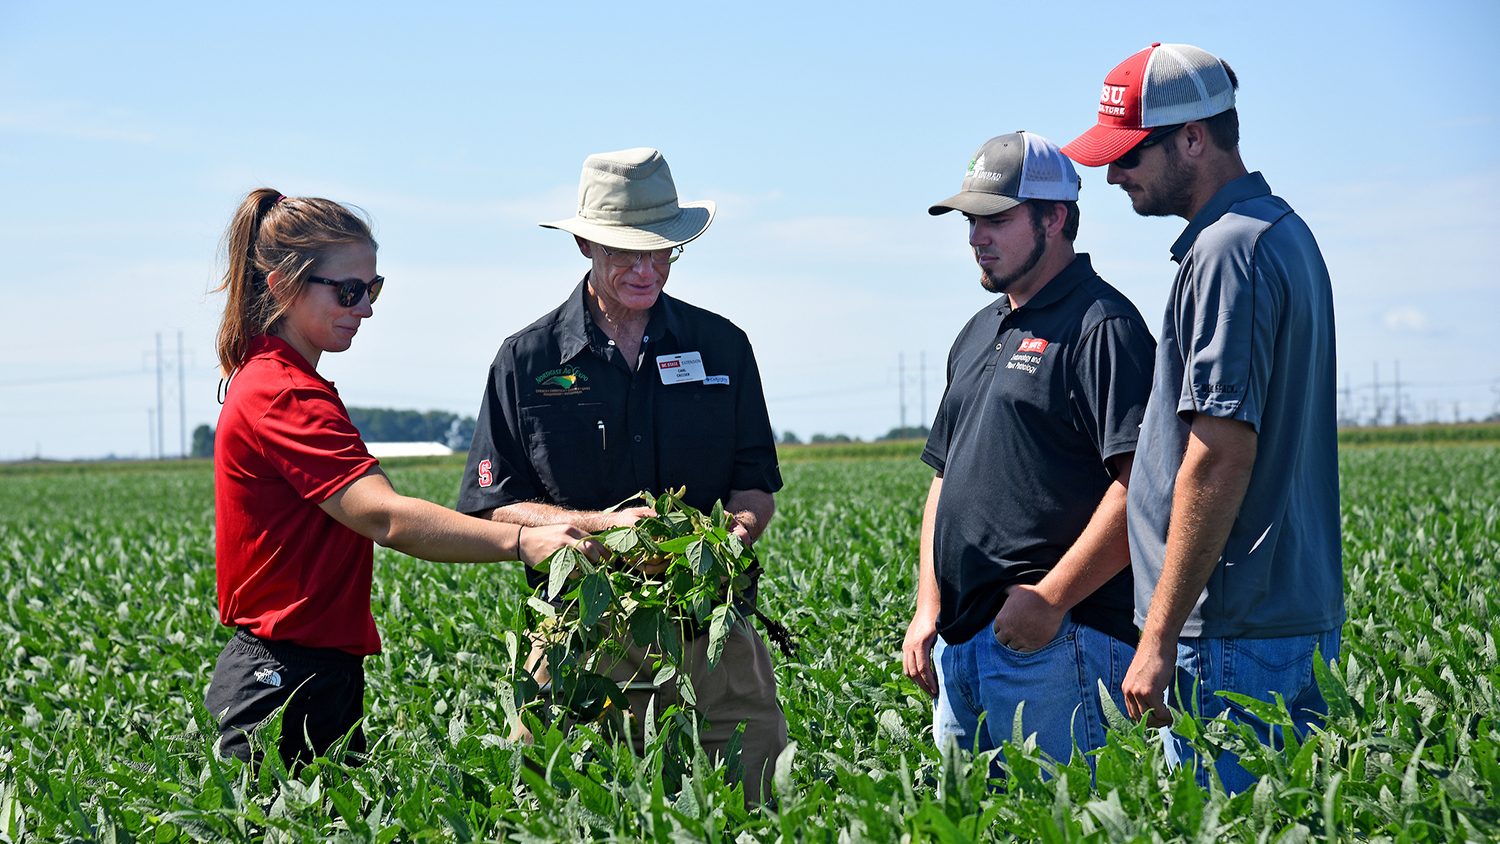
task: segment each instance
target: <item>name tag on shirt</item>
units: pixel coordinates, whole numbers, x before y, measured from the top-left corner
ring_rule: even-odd
[[[694,351],[657,357],[658,372],[664,385],[694,382],[701,382],[706,378],[701,353]]]

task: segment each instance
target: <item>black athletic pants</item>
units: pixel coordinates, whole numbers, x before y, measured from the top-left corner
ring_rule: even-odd
[[[361,725],[365,682],[362,657],[334,649],[314,648],[262,639],[240,629],[219,656],[205,702],[211,714],[219,720],[220,754],[258,763],[261,751],[253,753],[247,735],[255,733],[285,705],[279,747],[282,761],[290,767],[307,763],[350,734],[347,750],[363,754],[367,745]]]

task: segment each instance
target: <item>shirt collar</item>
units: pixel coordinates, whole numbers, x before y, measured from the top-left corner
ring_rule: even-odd
[[[1078,253],[1072,261],[1056,275],[1022,307],[1027,310],[1043,309],[1062,300],[1084,280],[1095,275],[1088,253]],[[1002,294],[999,300],[999,313],[1003,316],[1011,312],[1009,297]]]
[[[1217,191],[1191,221],[1171,247],[1172,260],[1180,263],[1195,241],[1201,231],[1221,218],[1237,203],[1262,196],[1270,195],[1271,191],[1262,174],[1256,171],[1228,182]]]
[[[563,306],[556,332],[558,339],[561,365],[567,363],[591,345],[591,338],[597,336],[602,339],[604,335],[593,322],[586,303],[589,276],[587,272]],[[652,308],[645,334],[650,343],[663,336],[681,336],[679,309],[674,300],[663,292]]]
[[[333,383],[322,376],[298,351],[282,338],[272,335],[259,335],[251,338],[247,351],[246,363],[255,358],[260,357],[276,361],[303,371],[331,388]]]

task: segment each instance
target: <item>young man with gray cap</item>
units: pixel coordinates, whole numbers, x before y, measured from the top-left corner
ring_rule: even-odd
[[[935,698],[935,742],[990,750],[1011,737],[1018,710],[1023,734],[1035,734],[1040,749],[1059,761],[1103,745],[1107,725],[1097,687],[1118,689],[1134,643],[1124,510],[1137,432],[1149,389],[1153,341],[1135,306],[1094,272],[1088,254],[1075,254],[1079,178],[1055,145],[1034,133],[1018,132],[987,140],[971,161],[960,192],[928,209],[931,215],[962,211],[984,289],[1001,296],[974,315],[954,342],[947,365],[947,385],[921,459],[936,471],[923,513],[917,606],[903,645],[904,672]]]
[[[748,337],[729,320],[666,295],[662,290],[685,245],[706,231],[716,211],[713,202],[680,203],[666,160],[654,149],[638,148],[589,156],[584,163],[575,217],[541,225],[569,232],[591,267],[560,307],[504,341],[491,367],[457,505],[460,511],[523,525],[571,524],[591,532],[631,524],[652,512],[646,505],[605,511],[642,490],[658,492],[685,486],[685,502],[706,512],[721,501],[742,541],[754,543],[774,512],[773,494],[783,486],[758,370]],[[768,651],[760,635],[744,622],[733,629],[717,669],[703,670],[708,637],[702,634],[684,649],[696,695],[696,708],[708,721],[701,742],[711,756],[723,754],[740,724],[744,724],[741,754],[747,797],[756,802],[766,795],[775,760],[788,740]],[[651,676],[649,651],[625,642],[629,654],[611,673],[618,682]],[[671,681],[659,689],[630,692],[634,712],[641,719],[653,697],[658,714],[678,701]],[[535,588],[546,576],[527,568],[528,582]]]
[[[1178,267],[1165,314],[1152,392],[1141,434],[1135,476],[1129,491],[1129,530],[1141,640],[1123,688],[1129,714],[1159,726],[1171,723],[1165,699],[1208,718],[1225,712],[1254,727],[1263,741],[1276,741],[1276,731],[1218,692],[1236,692],[1268,701],[1280,696],[1302,731],[1327,709],[1313,676],[1313,659],[1336,659],[1344,616],[1335,409],[1335,335],[1330,277],[1313,234],[1286,202],[1272,194],[1262,174],[1248,172],[1238,152],[1237,80],[1227,64],[1195,46],[1155,43],[1125,60],[1105,77],[1096,124],[1063,151],[1086,166],[1108,166],[1108,182],[1122,186],[1139,215],[1182,217],[1190,222],[1170,251]],[[1226,752],[1215,763],[1224,786],[1233,793],[1255,782]]]

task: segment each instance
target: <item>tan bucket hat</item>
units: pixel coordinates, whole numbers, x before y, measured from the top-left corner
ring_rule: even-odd
[[[575,217],[561,221],[540,223],[544,227],[559,229],[610,248],[645,251],[674,247],[691,241],[706,231],[714,216],[717,206],[711,201],[680,203],[667,162],[658,150],[650,148],[634,148],[626,150],[591,155],[584,161],[578,196],[578,210]]]

